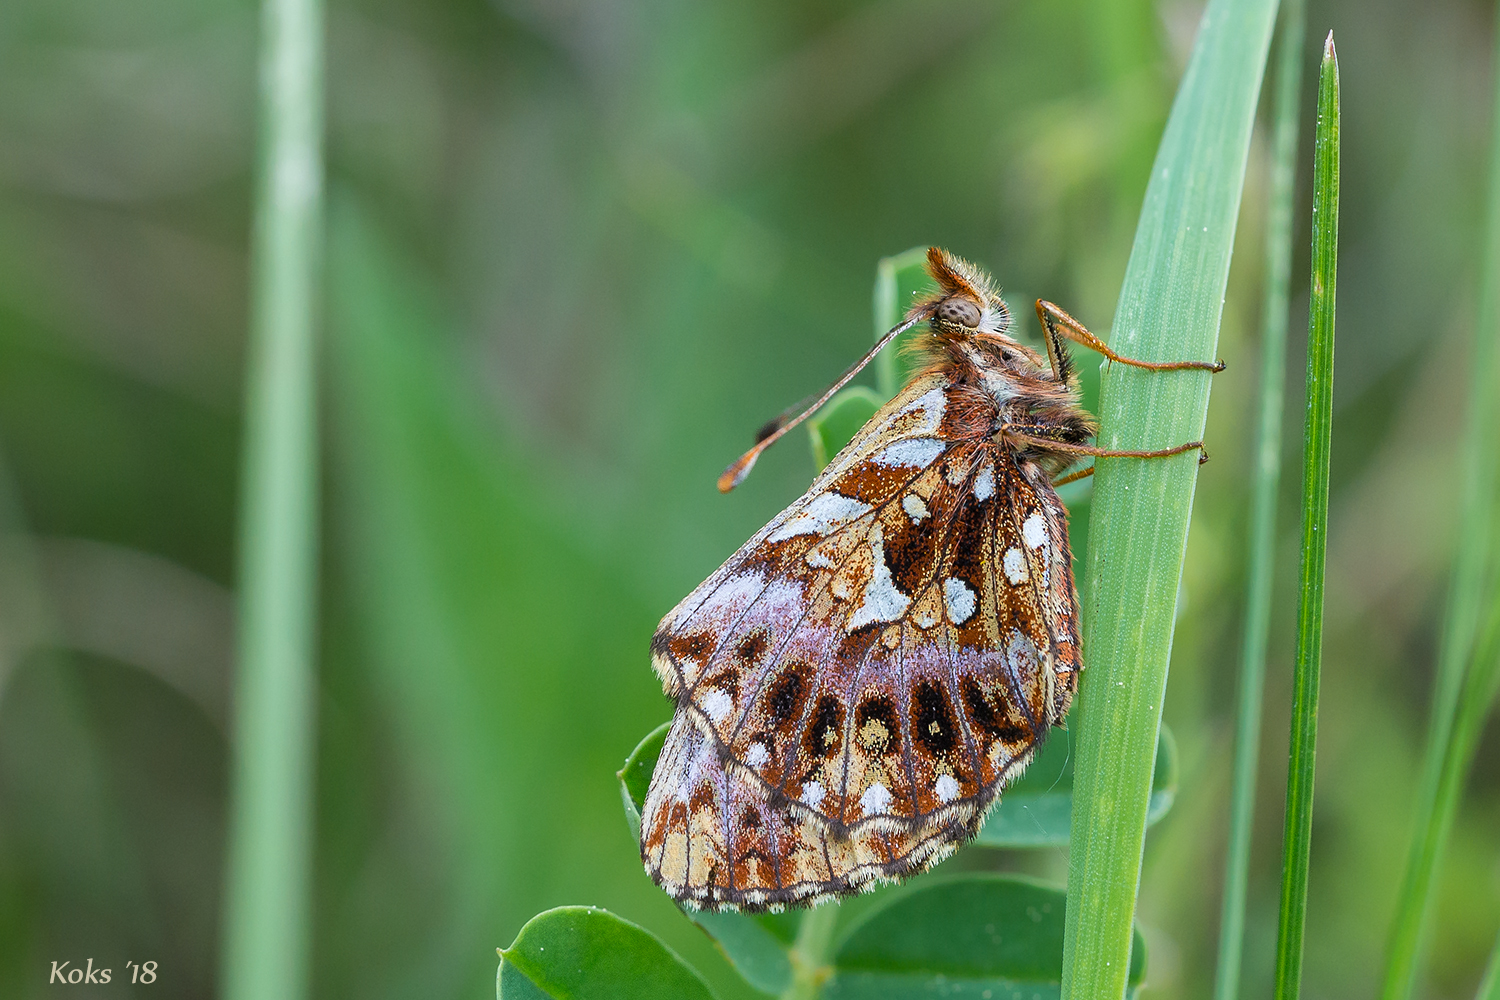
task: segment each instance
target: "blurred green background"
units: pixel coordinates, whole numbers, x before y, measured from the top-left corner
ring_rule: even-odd
[[[645,654],[656,620],[811,478],[805,438],[775,448],[739,492],[720,498],[712,482],[765,419],[827,381],[868,344],[875,259],[937,242],[994,269],[1030,337],[1029,298],[1048,297],[1107,331],[1152,156],[1202,5],[1191,3],[778,0],[711,4],[593,0],[332,0],[328,13],[329,215],[324,348],[324,512],[313,994],[320,997],[480,997],[493,989],[495,953],[536,910],[563,903],[601,904],[656,931],[732,998],[747,989],[641,872],[612,775],[639,737],[670,714]],[[159,962],[153,997],[214,994],[223,858],[236,505],[258,10],[242,0],[11,0],[0,7],[0,997],[45,997],[51,961]],[[1338,31],[1344,92],[1343,267],[1319,779],[1305,981],[1309,997],[1371,996],[1405,854],[1449,557],[1464,364],[1472,329],[1491,80],[1492,8],[1482,3],[1313,2],[1308,37]],[[1220,345],[1230,371],[1216,379],[1166,708],[1184,763],[1178,805],[1147,839],[1140,918],[1149,946],[1148,996],[1207,995],[1216,939],[1241,610],[1267,149],[1256,141]],[[1426,997],[1470,996],[1500,917],[1500,733],[1485,740],[1442,872]],[[1288,465],[1251,900],[1246,989],[1268,992],[1278,880],[1295,564],[1296,464]],[[1299,198],[1288,427],[1299,427],[1308,196]],[[969,854],[954,863],[1064,874],[1062,855]],[[93,996],[130,994],[121,974]],[[1301,160],[1311,164],[1309,89]]]

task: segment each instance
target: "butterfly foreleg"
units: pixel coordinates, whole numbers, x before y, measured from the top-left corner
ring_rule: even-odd
[[[1169,362],[1149,362],[1119,355],[1068,313],[1053,303],[1043,300],[1037,300],[1036,310],[1044,332],[1049,357],[1055,378],[1065,382],[1071,369],[1071,360],[1067,357],[1062,338],[1070,339],[1099,353],[1112,361],[1149,370],[1167,370],[1196,369],[1217,372],[1225,368],[1224,362],[1185,361]]]

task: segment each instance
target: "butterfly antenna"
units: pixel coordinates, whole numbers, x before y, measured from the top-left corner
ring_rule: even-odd
[[[790,410],[769,422],[757,433],[755,445],[726,469],[716,482],[720,492],[729,493],[746,478],[761,453],[823,406],[864,368],[877,354],[897,337],[932,315],[933,306],[926,306],[915,312],[904,321],[885,333],[868,352],[851,366],[809,406],[793,417]]]

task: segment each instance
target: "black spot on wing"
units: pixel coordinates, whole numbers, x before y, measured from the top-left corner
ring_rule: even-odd
[[[837,698],[831,695],[824,695],[818,701],[811,720],[804,734],[803,746],[811,757],[828,759],[841,751],[844,710]]]
[[[929,681],[921,681],[913,692],[912,707],[912,726],[915,736],[933,756],[945,755],[951,751],[956,744],[957,728],[949,711],[947,698]]]
[[[801,717],[807,695],[812,686],[812,667],[804,662],[788,663],[772,684],[766,702],[766,707],[771,723],[779,728]]]
[[[1000,688],[996,687],[993,700],[987,696],[978,683],[971,677],[965,677],[961,684],[963,696],[971,718],[984,733],[1007,744],[1015,744],[1031,739],[1032,730],[1023,721],[1015,719]]]

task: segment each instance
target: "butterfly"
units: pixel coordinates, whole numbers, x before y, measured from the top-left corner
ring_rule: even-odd
[[[1063,338],[1087,345],[1117,362],[1155,369],[1222,369],[1222,362],[1141,362],[1117,355],[1058,306],[1038,301],[1047,358],[1011,337],[1009,310],[984,271],[942,249],[930,248],[926,266],[938,287],[803,413],[774,421],[718,482],[726,493],[744,478],[760,453],[834,395],[884,346],[923,321],[930,329],[918,342],[926,362],[820,473],[805,494],[770,521],[663,619],[651,643],[652,663],[677,709],[644,802],[641,852],[650,877],[680,904],[713,909],[773,910],[865,890],[927,869],[973,837],[1003,788],[1024,770],[1050,728],[1064,720],[1083,668],[1067,512],[1053,487],[1093,471],[1061,475],[1084,456],[1167,457],[1203,447],[1197,441],[1157,451],[1109,451],[1088,444],[1097,424],[1079,404],[1078,378]]]

